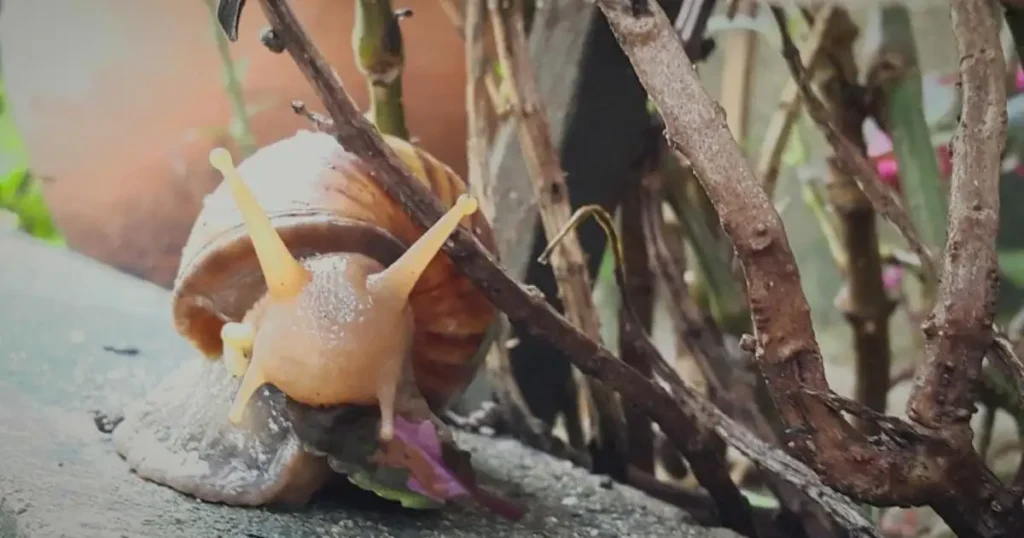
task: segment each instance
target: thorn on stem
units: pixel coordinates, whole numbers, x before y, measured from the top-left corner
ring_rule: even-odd
[[[329,117],[319,114],[308,109],[307,105],[302,100],[295,100],[291,102],[292,111],[296,114],[304,117],[311,122],[318,131],[325,132],[332,132],[334,123]]]
[[[260,41],[267,49],[276,54],[282,53],[285,49],[284,43],[280,38],[275,30],[271,27],[265,27],[261,32],[260,37]]]

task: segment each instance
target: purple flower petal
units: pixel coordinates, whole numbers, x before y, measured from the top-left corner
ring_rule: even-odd
[[[442,501],[470,495],[470,491],[459,481],[455,474],[444,465],[440,440],[434,425],[429,419],[419,422],[412,422],[396,415],[394,425],[395,438],[402,441],[408,448],[419,453],[421,465],[412,465],[408,487],[418,493]],[[422,468],[424,464],[430,468]]]

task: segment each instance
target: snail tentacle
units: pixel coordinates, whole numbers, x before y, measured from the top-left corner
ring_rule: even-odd
[[[254,329],[249,324],[234,322],[228,322],[221,328],[221,336],[224,346],[223,359],[229,372],[236,377],[242,377],[246,372],[249,365],[249,356],[251,352],[255,337]]]

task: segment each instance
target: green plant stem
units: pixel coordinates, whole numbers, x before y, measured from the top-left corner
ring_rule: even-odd
[[[238,77],[235,65],[231,55],[229,39],[222,29],[217,17],[217,0],[204,0],[209,12],[213,32],[221,62],[225,88],[235,116],[234,121],[238,122],[239,129],[232,130],[232,134],[243,156],[251,155],[256,149],[256,145],[249,120],[248,114],[241,82]]]
[[[839,231],[836,223],[830,216],[818,182],[807,181],[802,184],[802,197],[804,202],[818,221],[831,255],[836,265],[841,271],[845,272],[848,264],[846,249],[839,237]]]
[[[921,77],[910,14],[903,5],[890,5],[880,9],[881,40],[868,78],[869,84],[881,97],[879,111],[880,119],[892,140],[893,150],[898,164],[901,187],[912,220],[927,248],[939,258],[946,242],[946,224],[948,212],[947,189],[942,182],[932,139],[924,113]],[[922,294],[925,310],[929,309],[937,291],[937,279],[929,278],[923,283]]]
[[[369,119],[383,133],[409,140],[409,133],[406,125],[402,93],[402,73],[404,65],[404,49],[399,22],[402,18],[411,15],[411,11],[395,12],[390,0],[356,0],[355,5],[355,23],[352,43],[358,69],[367,78],[370,101]]]
[[[750,313],[742,278],[736,278],[732,265],[731,248],[726,238],[719,232],[716,214],[700,188],[687,188],[695,182],[691,168],[682,166],[675,157],[664,162],[667,177],[671,178],[666,183],[666,198],[684,229],[693,249],[699,275],[694,284],[696,297],[706,299],[706,305],[715,321],[725,332],[737,335],[751,331]]]

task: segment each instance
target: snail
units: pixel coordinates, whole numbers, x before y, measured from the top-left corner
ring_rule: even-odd
[[[293,136],[265,146],[235,167],[228,151],[219,148],[210,153],[210,162],[225,179],[206,199],[183,251],[171,299],[175,329],[199,352],[130,409],[113,433],[115,448],[138,476],[206,501],[251,506],[279,503],[303,504],[332,480],[333,470],[354,468],[334,451],[327,455],[324,446],[376,440],[384,446],[395,437],[396,421],[433,419],[467,387],[480,367],[498,311],[440,249],[457,227],[463,225],[496,257],[492,231],[460,176],[423,150],[397,137],[384,136],[385,141],[449,211],[426,231],[412,222],[399,205],[372,180],[374,170],[326,133],[301,130]],[[370,457],[363,447],[346,451]]]

